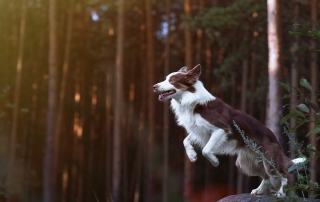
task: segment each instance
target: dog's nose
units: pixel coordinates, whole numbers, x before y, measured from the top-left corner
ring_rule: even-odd
[[[153,91],[156,91],[158,88],[159,87],[158,84],[155,84],[153,87]]]

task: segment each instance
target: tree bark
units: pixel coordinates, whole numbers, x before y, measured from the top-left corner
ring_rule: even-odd
[[[163,152],[164,157],[163,162],[163,173],[162,194],[162,200],[163,202],[167,202],[168,200],[168,182],[169,162],[169,153],[168,155],[169,149],[169,102],[165,102],[164,105],[163,126]],[[164,72],[164,76],[168,75],[169,73],[170,59],[170,10],[170,0],[166,0],[166,21],[168,28],[168,30],[165,42],[165,53]]]
[[[48,61],[49,69],[48,98],[47,128],[46,129],[46,145],[45,149],[44,170],[44,176],[43,180],[44,186],[44,201],[49,202],[53,201],[54,196],[53,189],[53,175],[54,149],[54,137],[56,114],[56,108],[57,86],[57,39],[56,8],[56,0],[49,0],[49,56]]]
[[[146,187],[147,185],[147,192],[146,196],[148,201],[153,201],[153,162],[154,154],[153,150],[154,146],[155,124],[155,97],[152,91],[148,89],[148,105],[147,103],[148,109],[148,129],[149,127],[147,142],[147,180]],[[155,70],[154,47],[154,31],[153,27],[152,4],[152,0],[146,0],[146,27],[147,47],[146,45],[147,51],[147,67],[148,77],[147,75],[148,81],[148,88],[150,88],[154,85],[155,81],[154,76],[155,78]]]
[[[248,111],[247,110],[247,106],[246,105],[247,101],[246,96],[247,89],[248,73],[248,60],[246,57],[242,62],[242,74],[241,91],[241,95],[240,110],[244,112]],[[245,177],[243,173],[238,169],[237,174],[237,192],[238,194],[243,192],[245,187],[244,186],[244,181]]]
[[[113,163],[112,178],[113,176],[112,183],[112,195],[113,201],[117,202],[120,201],[120,193],[121,171],[121,126],[122,112],[123,98],[122,94],[123,84],[122,85],[123,79],[123,69],[124,47],[124,43],[123,45],[124,39],[124,0],[119,0],[118,8],[117,31],[117,44],[116,55],[115,90],[115,106],[114,111],[115,115],[114,120],[113,145]]]
[[[183,191],[184,201],[187,202],[192,198],[193,192],[193,167],[192,163],[189,159],[185,153],[184,156],[184,189]],[[192,52],[193,54],[192,43],[192,35],[190,29],[191,27],[189,23],[186,23],[185,30],[185,63],[188,68],[189,69],[193,68],[193,57]],[[184,6],[185,14],[187,17],[191,17],[191,0],[185,0],[184,2]]]
[[[73,21],[73,8],[74,0],[70,0],[69,10],[67,23],[66,40],[65,49],[64,60],[62,70],[62,77],[60,87],[59,97],[58,104],[57,115],[54,139],[54,145],[55,149],[54,160],[53,164],[54,168],[53,173],[53,187],[55,193],[57,190],[57,182],[59,170],[59,155],[60,151],[59,146],[60,144],[61,126],[63,118],[64,106],[65,102],[66,86],[68,76],[69,62],[71,46],[72,27]]]
[[[14,94],[14,104],[12,120],[11,135],[10,150],[9,163],[7,177],[7,181],[9,188],[9,190],[14,190],[12,185],[14,185],[15,184],[14,173],[13,173],[16,161],[16,152],[17,136],[18,122],[20,103],[20,98],[21,80],[23,57],[24,42],[25,34],[26,11],[28,9],[26,8],[27,2],[23,0],[22,7],[22,11],[20,23],[19,44],[16,71],[15,89]],[[12,201],[13,199],[13,195],[9,194],[7,201]]]
[[[280,66],[280,57],[279,36],[279,32],[277,22],[280,18],[279,13],[279,1],[275,0],[267,0],[268,20],[268,48],[269,52],[268,59],[269,88],[268,92],[267,105],[266,126],[275,134],[278,139],[280,131],[280,118],[281,108],[279,98],[279,92],[277,82],[279,80]]]
[[[292,45],[290,50],[292,59],[291,60],[291,70],[290,77],[291,82],[290,82],[292,86],[298,86],[298,56],[297,56],[299,36],[295,34],[294,39],[294,41]],[[298,95],[296,90],[292,89],[291,93],[290,102],[290,108],[291,110],[295,109],[297,99],[297,95]],[[294,22],[295,23],[299,22],[298,21],[299,9],[299,5],[297,2],[294,6],[293,14]],[[290,159],[292,159],[296,157],[294,150],[293,143],[290,143]],[[292,118],[290,120],[290,128],[294,128],[297,124],[296,119]],[[289,183],[290,185],[294,185],[295,176],[293,175],[289,175]],[[296,138],[296,133],[292,132],[294,138]],[[293,28],[296,29],[296,26]]]
[[[311,72],[311,83],[314,92],[317,92],[318,88],[318,74],[317,55],[317,51],[315,51],[316,47],[316,42],[313,38],[311,41],[310,48],[312,52],[311,53],[311,60],[310,64]],[[312,0],[310,6],[311,4],[311,14],[312,26],[312,30],[316,30],[317,28],[318,2],[317,0]],[[316,158],[312,155],[310,155],[311,160],[310,163],[310,169],[314,170],[314,172],[310,172],[310,180],[314,181],[315,182],[317,181],[316,164]],[[311,134],[309,137],[309,143],[317,148],[316,134]],[[317,100],[317,96],[318,95],[314,94],[311,96],[311,100],[316,103],[318,102]],[[314,129],[316,123],[312,122],[309,125],[309,131]],[[314,120],[315,112],[312,108],[310,113],[313,120]],[[315,192],[313,190],[309,195],[313,196]]]

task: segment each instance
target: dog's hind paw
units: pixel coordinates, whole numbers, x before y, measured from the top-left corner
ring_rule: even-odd
[[[284,193],[279,191],[280,192],[278,192],[274,195],[279,198],[282,198],[286,196]]]
[[[263,192],[264,191],[258,188],[257,189],[253,189],[251,192],[252,195],[261,195]]]

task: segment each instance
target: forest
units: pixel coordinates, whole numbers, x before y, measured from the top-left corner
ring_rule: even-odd
[[[178,125],[167,101],[161,103],[152,89],[153,85],[163,80],[168,74],[186,66],[190,69],[199,64],[203,67],[200,79],[208,91],[231,106],[253,116],[273,131],[287,156],[293,157],[292,142],[282,124],[295,129],[290,132],[303,147],[314,148],[313,152],[304,151],[304,155],[311,157],[307,166],[311,173],[305,177],[319,183],[319,162],[311,153],[317,152],[319,125],[311,118],[319,115],[316,110],[320,62],[318,58],[320,31],[318,19],[319,15],[320,1],[313,0],[117,0],[0,0],[0,201],[15,202],[65,202],[172,201],[199,202],[215,201],[232,194],[249,193],[260,184],[259,177],[248,177],[240,173],[235,166],[235,156],[219,156],[220,165],[214,168],[198,149],[198,160],[193,163],[187,158],[183,144],[187,132]],[[302,104],[305,97],[309,99],[310,121],[305,121],[303,112],[309,112]],[[300,180],[299,176],[288,179],[291,187]]]

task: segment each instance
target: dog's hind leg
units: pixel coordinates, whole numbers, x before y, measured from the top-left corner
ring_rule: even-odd
[[[279,197],[284,197],[285,195],[285,193],[283,191],[283,187],[287,185],[288,179],[283,177],[281,179],[281,186],[277,194],[275,194]]]
[[[188,135],[183,141],[183,142],[187,155],[191,162],[195,162],[197,159],[197,154],[194,149],[191,143],[190,138],[191,135]]]
[[[280,173],[279,169],[278,172],[272,169],[270,163],[265,161],[263,162],[266,173],[267,172],[271,179],[276,180],[280,180],[281,184],[280,183],[280,187],[276,193],[275,196],[280,197],[284,197],[286,196],[283,190],[284,188],[282,187],[286,186],[288,181],[287,176],[285,173]],[[278,169],[280,168],[276,168]]]
[[[251,194],[256,195],[260,195],[265,193],[263,192],[267,191],[265,190],[268,189],[268,186],[266,182],[267,180],[265,179],[264,178],[258,188],[252,190],[251,193]]]
[[[205,146],[202,151],[203,156],[207,158],[212,164],[215,167],[219,165],[219,162],[217,158],[214,154],[214,150],[218,150],[221,145],[227,140],[227,136],[224,130],[223,129],[220,129],[216,130],[212,133],[210,138],[206,145]]]

